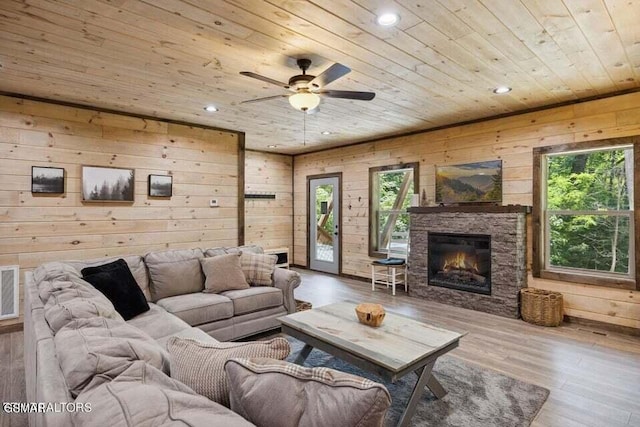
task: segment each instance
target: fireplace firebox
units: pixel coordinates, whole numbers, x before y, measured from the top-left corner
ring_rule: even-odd
[[[487,235],[469,234],[435,233],[429,232],[428,237],[428,285],[437,286],[482,294],[491,295],[491,237]]]

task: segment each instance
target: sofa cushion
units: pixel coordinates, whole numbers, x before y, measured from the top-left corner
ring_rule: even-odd
[[[46,319],[54,335],[62,328],[69,323],[76,319],[85,319],[97,317],[102,317],[119,321],[123,321],[122,317],[118,314],[111,302],[103,295],[98,294],[87,297],[75,297],[71,298],[69,294],[76,291],[67,289],[62,292],[52,294],[45,305],[44,311]]]
[[[68,281],[72,277],[81,278],[80,271],[67,264],[60,262],[50,262],[39,265],[33,272],[33,277],[36,284],[38,284],[44,280],[52,281],[59,280]]]
[[[136,282],[126,262],[122,258],[110,263],[93,267],[87,267],[82,269],[83,278],[106,296],[112,303],[120,315],[126,320],[138,315],[149,310],[149,306],[145,297],[141,289]]]
[[[228,360],[237,357],[267,357],[281,359],[286,358],[290,352],[290,345],[285,338],[280,337],[267,341],[263,341],[232,343],[227,342],[221,343],[207,343],[189,339],[184,339],[173,337],[168,341],[167,348],[171,356],[171,366],[172,378],[181,381],[198,393],[226,406],[229,406],[228,386],[223,364]]]
[[[204,279],[199,260],[205,256],[200,249],[194,249],[192,250],[177,250],[158,252],[153,252],[145,255],[144,259],[149,271],[151,296],[154,302],[167,297],[192,293],[202,291],[204,287]]]
[[[165,350],[148,335],[123,321],[96,317],[88,319],[78,319],[68,324],[55,335],[54,340],[57,350],[57,356],[68,387],[72,395],[77,396],[83,389],[97,386],[105,381],[109,381],[121,373],[135,360],[142,360],[151,365],[167,372],[169,368],[168,355]]]
[[[99,295],[97,289],[93,288],[89,283],[81,279],[70,277],[71,280],[61,280],[57,279],[52,281],[46,280],[41,281],[38,285],[38,295],[42,303],[46,304],[52,295],[56,295],[56,301],[61,302],[76,298],[91,298],[92,296]]]
[[[228,252],[222,247],[218,247],[214,248],[206,249],[204,253],[205,257],[213,257],[228,254]]]
[[[202,250],[198,248],[193,249],[185,249],[150,252],[145,255],[144,258],[145,263],[155,263],[153,264],[184,260],[199,259],[205,256]]]
[[[240,252],[233,254],[228,254],[205,258],[200,260],[203,272],[205,276],[205,287],[204,292],[211,293],[219,293],[223,291],[241,289],[248,289],[249,285],[247,282],[240,263]]]
[[[232,302],[229,298],[215,294],[198,292],[189,294],[175,296],[161,299],[156,303],[168,312],[180,318],[190,325],[194,326],[232,317],[234,314],[234,307]]]
[[[149,303],[150,310],[127,321],[127,323],[140,329],[156,340],[157,339],[175,334],[183,330],[192,328],[188,324],[181,319],[169,313],[163,308],[153,303]]]
[[[226,408],[202,396],[197,395],[185,385],[165,375],[153,367],[139,361],[131,363],[128,368],[112,381],[81,393],[75,403],[82,406],[91,405],[91,411],[74,411],[71,416],[73,425],[82,426],[106,425],[115,426],[204,426],[215,425],[233,427],[245,427],[253,425]]]
[[[261,246],[255,245],[242,245],[244,246],[234,247],[225,247],[224,250],[228,253],[233,253],[240,252],[258,254],[263,254],[264,252],[263,248]]]
[[[235,359],[227,361],[225,368],[230,387],[230,404],[232,410],[256,425],[267,426],[276,425],[280,427],[317,426],[357,426],[361,427],[382,426],[386,412],[391,402],[390,396],[386,388],[382,385],[366,379],[327,368],[308,368],[282,361],[263,358],[259,359]]]
[[[115,261],[122,258],[127,264],[136,282],[144,294],[146,299],[150,300],[151,297],[149,287],[149,277],[146,266],[141,256],[137,255],[127,255],[129,256],[115,257],[107,257],[85,260],[68,261],[65,263],[77,269],[78,273],[85,268],[98,266]]]
[[[274,255],[258,254],[246,252],[242,252],[241,260],[242,269],[249,284],[255,286],[273,286],[273,280],[272,276],[278,256]]]
[[[233,304],[233,312],[235,316],[253,312],[273,307],[277,307],[283,305],[283,295],[281,289],[270,287],[253,287],[243,290],[236,290],[223,292],[220,294],[231,300]]]

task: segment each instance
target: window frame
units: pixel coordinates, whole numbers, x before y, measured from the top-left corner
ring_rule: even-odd
[[[640,212],[637,208],[640,201],[640,136],[616,138],[533,148],[533,195],[532,226],[533,235],[532,244],[532,277],[622,289],[639,290],[640,274],[640,258],[639,254],[640,244]],[[549,232],[546,226],[546,180],[547,176],[546,163],[547,155],[564,154],[594,150],[613,149],[629,145],[633,150],[633,182],[632,207],[630,215],[630,226],[633,230],[633,239],[630,243],[630,257],[632,278],[622,277],[616,277],[610,273],[568,268],[549,268],[547,254],[550,249],[546,247],[547,241],[545,234]]]
[[[374,178],[377,172],[389,172],[404,169],[413,169],[413,194],[420,194],[419,183],[419,162],[410,162],[408,163],[404,163],[374,167],[369,168],[369,208],[368,210],[369,222],[368,256],[374,258],[385,258],[387,255],[386,250],[385,252],[376,250],[378,236],[377,235],[377,225],[375,219],[376,217],[375,212],[376,212],[374,200],[376,196],[374,193]]]

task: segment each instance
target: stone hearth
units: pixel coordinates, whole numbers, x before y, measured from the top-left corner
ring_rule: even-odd
[[[410,237],[411,247],[408,263],[409,267],[408,280],[410,295],[448,304],[508,317],[519,317],[519,290],[527,286],[526,259],[526,215],[530,208],[523,206],[464,206],[460,207],[440,207],[410,208]],[[430,286],[428,282],[429,257],[428,250],[429,232],[486,235],[491,236],[491,294],[487,295],[439,286]]]

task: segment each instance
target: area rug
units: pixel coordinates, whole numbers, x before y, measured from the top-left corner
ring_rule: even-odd
[[[529,426],[547,398],[549,393],[547,389],[503,375],[498,372],[467,363],[453,356],[446,355],[439,358],[433,372],[448,393],[443,399],[437,400],[429,391],[425,391],[412,419],[412,426],[421,427],[433,426],[444,427],[478,427],[482,426],[503,427]],[[410,373],[394,384],[384,382],[378,377],[315,348],[307,358],[304,365],[308,367],[327,367],[365,377],[374,381],[383,382],[392,396],[392,405],[387,415],[385,427],[396,426],[417,380],[417,375]],[[288,360],[292,362],[305,344],[291,337],[287,337],[291,345],[292,350]]]
[[[305,311],[305,310],[309,310],[312,308],[312,304],[309,302],[303,300],[295,299],[296,307],[296,312]]]

